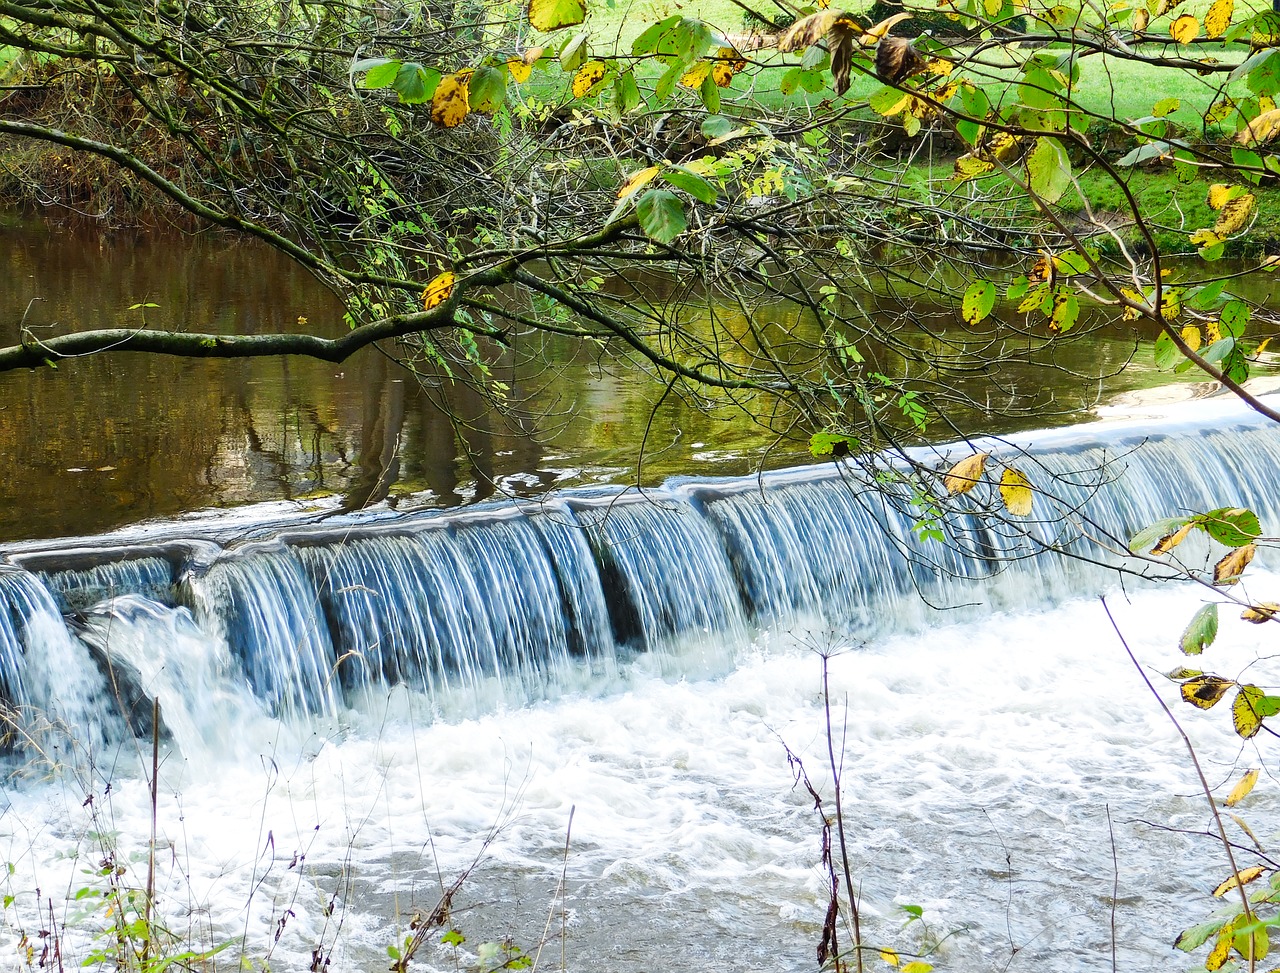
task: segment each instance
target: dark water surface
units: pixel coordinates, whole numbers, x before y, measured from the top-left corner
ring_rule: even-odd
[[[740,415],[706,414],[671,395],[649,419],[663,391],[632,366],[610,361],[574,361],[572,348],[543,343],[499,375],[532,410],[549,416],[536,434],[489,413],[475,393],[459,387],[426,388],[376,348],[336,365],[304,359],[191,361],[142,355],[107,355],[60,362],[57,368],[0,375],[0,442],[9,464],[0,489],[0,541],[96,533],[149,518],[264,500],[304,500],[318,494],[340,494],[348,510],[385,499],[446,506],[495,495],[539,493],[559,484],[635,480],[638,446],[648,430],[641,478],[648,483],[675,473],[737,474],[804,461],[803,440],[779,446],[771,432]],[[6,310],[0,340],[14,342],[23,323],[37,334],[128,326],[252,333],[302,327],[333,336],[343,329],[341,304],[313,278],[269,249],[213,235],[139,234],[22,221],[0,226],[0,305]],[[1121,375],[1104,381],[1081,379],[1119,370],[1142,343],[1128,331],[1105,331],[1080,342],[1053,346],[1015,338],[998,349],[1013,360],[997,376],[980,367],[934,380],[996,410],[1013,405],[1023,416],[998,423],[958,407],[953,412],[970,431],[994,432],[1079,420],[1106,392],[1154,384],[1148,352]],[[922,309],[918,300],[897,335],[912,348],[958,360],[993,353],[990,335],[975,335],[951,325],[946,308]],[[794,309],[766,323],[782,332],[796,326]],[[885,296],[880,312],[888,322],[905,304]]]

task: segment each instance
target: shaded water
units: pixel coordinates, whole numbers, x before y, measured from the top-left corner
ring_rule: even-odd
[[[497,374],[532,413],[552,416],[534,436],[528,425],[511,426],[491,415],[472,392],[450,385],[426,389],[372,348],[337,366],[307,360],[195,361],[124,355],[61,362],[58,369],[0,375],[0,447],[13,465],[0,484],[0,540],[93,533],[152,517],[271,499],[301,501],[318,494],[340,494],[349,510],[389,498],[442,506],[500,495],[529,495],[562,484],[635,481],[639,442],[649,430],[642,479],[648,484],[677,473],[732,474],[805,461],[803,442],[778,444],[772,431],[727,414],[705,414],[674,396],[649,420],[662,392],[621,362],[576,361],[570,347],[550,340],[526,348]],[[0,340],[14,341],[21,323],[40,334],[101,327],[149,326],[220,331],[306,328],[329,336],[342,332],[341,307],[314,279],[267,249],[210,236],[141,236],[28,222],[0,226],[0,305],[8,310]],[[864,349],[893,373],[904,368],[903,351],[952,363],[959,371],[945,376],[917,368],[921,382],[1023,415],[994,426],[953,406],[953,419],[982,433],[1084,418],[1102,395],[1157,382],[1144,349],[1131,368],[1112,376],[1147,340],[1126,330],[1100,330],[1087,340],[1058,345],[957,329],[953,310],[883,293],[873,312],[895,329],[900,348]],[[805,324],[792,311],[761,309],[760,321],[782,333]],[[983,366],[984,357],[998,353],[1008,360],[996,376]]]

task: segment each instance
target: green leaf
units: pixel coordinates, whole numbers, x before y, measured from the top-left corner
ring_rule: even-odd
[[[1133,166],[1168,154],[1172,148],[1169,143],[1162,141],[1153,141],[1139,146],[1119,159],[1116,164],[1125,167]]]
[[[1182,634],[1179,645],[1184,655],[1198,655],[1216,639],[1219,618],[1217,602],[1212,602],[1202,606],[1194,615]]]
[[[506,96],[506,78],[503,72],[497,68],[485,65],[475,70],[469,82],[469,106],[473,112],[492,113],[504,103]]]
[[[810,437],[809,446],[810,453],[817,458],[826,456],[841,457],[849,454],[853,448],[853,442],[849,436],[843,434],[828,432],[817,432]]]
[[[394,84],[400,102],[407,104],[421,104],[431,100],[442,76],[439,72],[415,62],[406,62],[399,68]]]
[[[703,120],[701,127],[701,134],[710,141],[727,135],[734,130],[733,120],[723,115],[713,114]]]
[[[976,325],[986,318],[994,307],[997,295],[997,288],[992,282],[984,280],[978,280],[970,284],[965,293],[962,300],[962,317],[965,322],[972,326]]]
[[[641,227],[650,238],[660,243],[670,243],[686,229],[687,225],[683,204],[677,196],[667,190],[651,189],[642,196],[637,205],[637,213]]]
[[[1154,362],[1157,369],[1167,370],[1184,361],[1182,353],[1167,333],[1162,332],[1156,339],[1154,346]]]
[[[1070,163],[1065,151],[1055,140],[1048,138],[1039,138],[1035,148],[1027,159],[1030,187],[1034,193],[1047,203],[1056,203],[1071,185],[1071,172]]]
[[[1175,112],[1180,108],[1181,102],[1177,97],[1166,97],[1156,102],[1152,108],[1152,115],[1159,117],[1165,117]]]
[[[716,188],[703,177],[679,165],[663,168],[659,173],[662,178],[676,188],[686,192],[700,201],[707,204],[714,203],[718,195]]]
[[[641,100],[640,93],[635,79],[634,72],[629,70],[617,76],[614,82],[615,101],[619,114],[627,114],[639,107]]]
[[[576,35],[562,48],[559,59],[561,67],[564,72],[575,72],[587,61],[589,52],[588,45],[588,35],[584,32]]]
[[[1218,279],[1207,284],[1193,289],[1188,292],[1185,299],[1187,305],[1198,310],[1209,310],[1217,304],[1226,282],[1226,279]]]
[[[670,98],[674,91],[679,79],[686,72],[684,63],[677,62],[669,67],[659,79],[655,87],[655,96],[660,101],[665,101]]]
[[[1226,920],[1222,919],[1216,919],[1190,927],[1179,934],[1174,943],[1174,947],[1182,951],[1189,953],[1200,947],[1221,930]]]
[[[443,945],[459,946],[466,942],[465,937],[458,929],[452,929],[444,934],[440,940]]]
[[[1199,353],[1204,360],[1210,363],[1217,363],[1222,361],[1235,349],[1236,343],[1235,339],[1230,337],[1224,337],[1210,345],[1207,349],[1203,349]]]
[[[537,30],[547,32],[581,24],[586,17],[587,9],[585,0],[530,0],[527,13],[530,24]]]
[[[1221,508],[1200,515],[1194,518],[1194,523],[1215,540],[1227,547],[1240,547],[1253,542],[1261,535],[1260,519],[1253,511],[1243,508]]]
[[[660,39],[666,33],[672,29],[682,18],[677,14],[668,17],[653,24],[643,31],[633,42],[631,52],[633,56],[640,57],[655,53]]]
[[[1074,327],[1079,315],[1079,306],[1078,299],[1075,293],[1065,288],[1059,288],[1054,298],[1053,308],[1050,320],[1050,328],[1057,333],[1066,333]]]
[[[700,85],[700,94],[702,102],[707,111],[714,114],[719,112],[721,103],[720,90],[710,72]]]
[[[364,88],[373,90],[380,89],[390,86],[396,79],[401,67],[402,62],[398,59],[380,58],[359,62],[352,69],[356,71],[362,70],[361,65],[369,65],[362,69],[367,71],[364,82]]]
[[[819,44],[813,44],[806,49],[801,61],[801,67],[805,70],[825,70],[830,63],[830,56],[825,47]]]
[[[1220,315],[1220,323],[1223,334],[1238,338],[1242,336],[1251,318],[1251,311],[1248,305],[1238,300],[1233,299],[1224,306]]]

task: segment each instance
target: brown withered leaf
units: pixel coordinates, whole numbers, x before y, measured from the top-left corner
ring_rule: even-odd
[[[1236,584],[1240,576],[1256,554],[1256,544],[1250,543],[1231,551],[1215,565],[1213,584],[1218,585],[1231,585]]]
[[[831,25],[827,37],[827,44],[831,59],[831,68],[834,84],[834,89],[837,96],[843,95],[849,86],[853,54],[855,47],[855,36],[860,30],[856,22],[846,18],[839,18]]]
[[[871,47],[878,43],[886,37],[893,26],[905,20],[913,18],[911,13],[899,13],[879,22],[862,33],[859,42],[863,47]]]
[[[1150,552],[1154,556],[1162,555],[1177,547],[1189,534],[1196,525],[1192,522],[1184,525],[1176,531],[1160,539]]]
[[[885,37],[877,46],[875,65],[875,71],[878,78],[886,83],[897,84],[910,77],[925,70],[928,62],[915,49],[908,39],[897,37]]]
[[[777,45],[779,51],[786,53],[804,49],[823,39],[838,18],[852,19],[852,15],[841,11],[828,9],[818,11],[798,20],[779,37]]]
[[[952,495],[969,492],[980,480],[984,470],[986,461],[990,454],[986,452],[979,452],[972,455],[958,462],[951,467],[944,476],[944,486],[948,493]]]

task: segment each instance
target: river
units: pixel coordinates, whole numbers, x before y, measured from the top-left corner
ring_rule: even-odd
[[[1225,713],[1193,711],[1158,673],[1185,663],[1176,641],[1204,590],[1128,579],[1068,558],[1025,559],[1027,534],[960,517],[954,545],[940,549],[915,536],[910,506],[864,490],[857,467],[816,466],[753,476],[747,446],[685,430],[643,498],[622,489],[632,471],[617,459],[624,438],[490,450],[489,483],[523,487],[482,491],[447,423],[380,358],[347,366],[87,362],[5,379],[8,446],[22,474],[10,483],[0,588],[0,687],[34,744],[10,759],[0,819],[1,964],[80,962],[115,945],[103,892],[145,889],[152,822],[150,705],[159,700],[154,913],[181,943],[228,947],[210,968],[377,969],[464,872],[447,924],[467,938],[457,947],[432,936],[415,958],[424,970],[467,968],[495,942],[540,952],[538,968],[635,973],[656,969],[813,970],[826,902],[820,819],[787,754],[795,755],[832,812],[823,685],[825,655],[852,870],[868,941],[955,971],[1134,969],[1193,965],[1169,944],[1220,904],[1208,894],[1229,873],[1186,750],[1125,652],[1098,596],[1194,740],[1210,781],[1222,794],[1247,766],[1265,767],[1269,744],[1239,741]],[[1256,507],[1273,534],[1280,435],[1231,402],[1181,405],[1134,420],[1027,433],[988,444],[1038,485],[1034,541],[1099,552],[1058,535],[1056,510],[1083,509],[1096,530],[1122,538],[1159,515],[1224,503]],[[158,293],[130,279],[110,238],[94,258],[122,288],[97,298],[90,270],[31,259],[29,276],[60,277],[104,314]],[[1271,628],[1226,620],[1206,666],[1265,682]],[[227,273],[232,294],[186,315],[250,314],[237,287],[262,279],[260,256],[196,242]],[[281,269],[261,299],[264,317],[317,306]],[[1267,776],[1236,811],[1267,844],[1277,800]],[[607,404],[617,375],[582,373],[579,394]],[[1275,600],[1276,576],[1260,563],[1246,585],[1252,598]],[[940,469],[969,449],[956,446],[920,455]],[[180,251],[162,246],[140,262],[160,266]],[[24,253],[54,244],[26,227]],[[263,451],[261,430],[279,426],[279,449]],[[1016,560],[990,577],[991,553]]]

